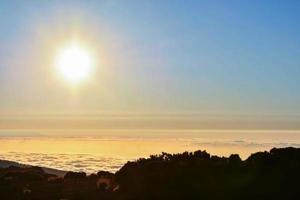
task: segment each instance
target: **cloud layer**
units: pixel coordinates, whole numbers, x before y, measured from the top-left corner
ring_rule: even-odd
[[[53,168],[62,170],[67,171],[83,171],[89,173],[94,173],[100,170],[104,170],[114,172],[118,170],[122,165],[126,163],[127,160],[120,158],[115,158],[99,156],[87,154],[55,154],[33,153],[11,152],[0,154],[0,159],[10,160],[15,161],[26,164],[34,165]]]

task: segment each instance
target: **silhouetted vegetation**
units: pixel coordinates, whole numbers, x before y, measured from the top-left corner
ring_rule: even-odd
[[[114,174],[102,171],[88,176],[84,173],[80,172],[68,172],[63,179],[43,172],[42,168],[34,167],[21,168],[17,167],[0,168],[0,199],[39,199],[43,200],[66,199],[83,199],[132,200],[137,199],[154,200],[199,199],[250,199],[299,199],[300,161],[300,149],[289,147],[290,148],[273,149],[269,152],[260,152],[252,154],[248,159],[242,161],[238,155],[234,154],[229,157],[224,157],[212,156],[204,151],[197,151],[193,153],[186,152],[179,154],[173,154],[163,153],[159,155],[154,155],[147,159],[140,159],[134,162],[129,162],[122,167],[119,171]]]

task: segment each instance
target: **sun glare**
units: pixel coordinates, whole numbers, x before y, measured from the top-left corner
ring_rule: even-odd
[[[68,82],[72,84],[78,84],[84,80],[87,79],[91,72],[92,65],[92,61],[89,52],[84,48],[77,44],[72,44],[62,49],[58,54],[56,60],[55,59],[57,69],[60,75]]]

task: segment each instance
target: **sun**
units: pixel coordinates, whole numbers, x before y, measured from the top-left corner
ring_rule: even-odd
[[[76,85],[87,79],[91,73],[92,67],[92,60],[89,51],[83,47],[78,44],[74,43],[68,45],[60,50],[57,55],[55,62],[55,63],[57,70],[64,80],[74,85]]]

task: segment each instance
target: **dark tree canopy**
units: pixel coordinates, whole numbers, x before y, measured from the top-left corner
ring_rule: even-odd
[[[147,159],[143,158],[133,162],[126,163],[119,171],[114,174],[109,172],[101,171],[96,174],[87,175],[81,172],[68,172],[63,179],[44,173],[41,168],[35,167],[20,168],[18,167],[0,168],[0,199],[9,199],[13,200],[22,199],[50,200],[61,199],[84,199],[91,200],[95,199],[114,200],[150,200],[154,200],[217,199],[238,199],[248,200],[257,199],[299,199],[300,161],[300,149],[290,147],[288,148],[274,148],[269,152],[258,152],[253,154],[247,159],[243,161],[237,154],[233,154],[227,158],[227,157],[212,156],[205,151],[187,152],[176,154],[162,153],[159,155],[153,155]],[[102,182],[104,177],[106,182]],[[106,184],[110,184],[109,188]]]

